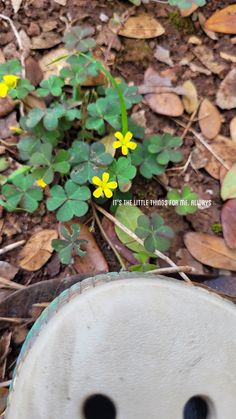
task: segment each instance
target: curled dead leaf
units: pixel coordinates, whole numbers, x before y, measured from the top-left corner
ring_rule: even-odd
[[[211,144],[211,147],[216,154],[222,158],[226,163],[227,159],[229,162],[236,163],[236,145],[232,140],[220,135],[218,135]],[[203,151],[203,155],[208,158],[207,159],[208,161],[206,165],[205,164],[205,169],[210,175],[216,179],[220,179],[220,171],[221,165],[217,159],[208,151],[206,149]]]
[[[226,65],[219,62],[217,62],[217,60],[214,55],[212,49],[204,45],[199,45],[195,47],[193,51],[195,55],[204,66],[213,73],[218,75],[220,74],[227,68]]]
[[[221,219],[223,231],[224,239],[228,247],[232,248],[236,248],[236,199],[229,199],[223,206],[221,214]]]
[[[199,123],[201,130],[202,134],[208,139],[211,139],[215,137],[219,134],[221,127],[221,115],[215,105],[210,102],[206,97],[202,102],[200,106],[199,113],[198,118],[199,116]]]
[[[199,103],[198,99],[198,95],[196,87],[192,81],[190,80],[188,80],[183,83],[184,92],[185,92],[182,98],[185,110],[187,113],[191,114],[197,110]]]
[[[236,34],[236,4],[233,4],[226,7],[221,10],[218,10],[214,13],[210,17],[206,22],[205,25],[206,29],[210,30],[214,32],[217,32],[229,34]]]
[[[218,106],[222,109],[232,109],[236,107],[236,68],[233,68],[227,75],[221,83],[218,91],[217,94],[216,102]]]
[[[57,238],[58,235],[56,230],[49,229],[45,229],[37,232],[33,234],[24,247],[20,253],[20,260],[19,264],[21,268],[30,271],[36,271],[42,267],[49,259],[53,251],[51,244],[52,240]]]
[[[142,14],[142,15],[131,17],[128,19],[119,31],[119,35],[126,37],[138,39],[149,39],[157,37],[163,34],[165,30],[161,24],[154,18],[148,14]],[[111,31],[116,32],[117,30],[117,26],[111,26]]]
[[[215,236],[202,233],[190,232],[184,235],[184,240],[185,244],[188,250],[194,258],[204,264],[215,268],[231,270],[236,272],[236,250],[229,249],[226,245],[224,239]]]

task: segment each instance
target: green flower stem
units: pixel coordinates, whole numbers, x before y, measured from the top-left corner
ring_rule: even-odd
[[[119,86],[119,85],[111,74],[99,61],[94,58],[89,57],[85,54],[81,52],[78,53],[89,61],[93,63],[96,63],[98,67],[106,76],[110,81],[114,88],[116,90],[119,97],[120,103],[121,112],[122,128],[122,134],[124,135],[127,133],[128,129],[128,119],[125,102],[123,94]]]

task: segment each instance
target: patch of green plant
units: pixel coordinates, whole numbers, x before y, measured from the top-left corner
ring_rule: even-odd
[[[127,191],[131,185],[131,181],[136,175],[137,171],[136,167],[132,164],[130,159],[124,157],[120,157],[119,159],[113,161],[109,168],[109,172],[111,176],[111,178],[117,181],[118,183],[119,188],[121,192],[127,192]]]
[[[211,228],[212,232],[218,235],[221,235],[223,231],[222,224],[220,223],[213,223],[211,226]]]
[[[134,256],[140,263],[135,265],[133,265],[128,269],[132,272],[147,272],[158,268],[158,264],[149,263],[150,255],[145,252],[138,252],[140,253],[135,253]],[[155,256],[156,255],[152,256],[155,257]]]
[[[182,17],[179,11],[171,11],[168,16],[170,22],[174,28],[186,35],[189,35],[195,33],[195,29],[194,24],[191,18],[189,17]]]
[[[70,226],[71,232],[64,226],[61,227],[61,234],[64,239],[52,239],[52,245],[53,249],[57,252],[61,263],[68,265],[73,261],[73,256],[77,255],[81,257],[85,256],[87,252],[80,248],[85,244],[87,244],[87,240],[78,238],[80,233],[80,228],[78,224],[73,224]]]
[[[194,214],[198,209],[196,202],[198,198],[198,194],[192,191],[190,187],[187,185],[185,185],[180,192],[178,190],[174,190],[174,189],[168,192],[167,197],[170,202],[175,206],[175,212],[180,215],[183,215]]]
[[[140,216],[137,221],[137,227],[135,231],[138,237],[144,240],[144,245],[146,250],[152,253],[156,251],[154,250],[164,251],[168,250],[171,244],[171,240],[174,236],[174,232],[169,226],[165,225],[163,218],[157,213],[153,213],[150,217],[143,215]]]

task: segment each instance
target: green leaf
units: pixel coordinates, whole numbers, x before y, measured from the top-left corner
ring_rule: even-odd
[[[88,26],[86,27],[75,26],[70,29],[65,35],[63,39],[63,40],[65,44],[65,48],[69,50],[69,51],[73,51],[75,49],[83,53],[88,51],[95,47],[96,43],[94,39],[90,37],[95,32],[93,28]]]
[[[131,161],[135,166],[139,166],[139,170],[142,175],[147,179],[151,179],[153,175],[159,175],[164,173],[165,171],[165,167],[167,166],[159,164],[156,159],[156,156],[150,153],[148,149],[149,144],[149,140],[145,140],[142,144],[138,144],[138,145],[131,155]]]
[[[61,77],[68,80],[68,84],[72,86],[77,87],[83,82],[85,81],[88,76],[96,76],[99,70],[98,67],[98,63],[94,62],[90,62],[86,57],[79,55],[71,55],[67,60],[68,66],[63,68],[60,72]],[[93,58],[91,54],[86,54],[88,58]]]
[[[37,90],[38,95],[44,97],[49,95],[50,94],[56,97],[61,95],[62,93],[62,87],[64,86],[64,82],[61,78],[54,75],[52,76],[50,76],[47,80],[43,80],[40,84],[41,87],[38,89]]]
[[[173,206],[175,207],[175,212],[180,215],[183,215],[192,214],[196,212],[198,208],[196,204],[196,200],[198,199],[198,194],[194,192],[192,192],[189,186],[185,185],[182,190],[182,192],[178,192],[177,190],[172,190],[168,192],[167,197],[169,201],[172,201],[172,204],[177,204]]]
[[[162,217],[158,213],[153,213],[150,218],[146,215],[142,215],[138,218],[137,223],[137,227],[135,231],[138,237],[144,240],[144,245],[146,250],[152,253],[156,250],[165,251],[169,249],[171,243],[170,239],[174,237],[173,230],[169,226],[165,225]]]
[[[9,74],[19,75],[21,72],[22,68],[20,63],[17,59],[13,59],[8,61],[7,62],[0,65],[0,77],[2,78],[4,75]]]
[[[107,98],[100,98],[94,103],[89,104],[87,108],[90,116],[86,122],[86,128],[95,130],[101,135],[103,135],[105,131],[105,121],[109,123],[114,129],[119,130],[121,125],[120,109],[120,105],[115,103],[111,103]]]
[[[134,206],[128,206],[122,205],[118,207],[118,208],[115,215],[116,219],[122,223],[122,224],[133,232],[135,232],[135,231],[137,227],[137,221],[139,217],[139,216],[143,214],[141,210],[138,208]],[[134,240],[127,234],[117,226],[115,226],[115,230],[118,237],[121,242],[130,249],[136,252],[138,252],[145,251],[144,247],[138,243]]]
[[[100,176],[104,172],[104,168],[111,163],[113,159],[112,155],[106,152],[105,146],[101,143],[97,142],[92,144],[91,146],[86,143],[79,141],[74,141],[70,150],[71,157],[71,161],[72,165],[76,165],[71,172],[71,179],[75,182],[81,185],[86,183],[87,181],[92,182],[92,177],[96,175],[96,176]]]
[[[33,108],[28,114],[25,121],[26,127],[29,129],[33,128],[41,121],[45,114],[45,111],[39,108]]]
[[[137,171],[136,167],[132,165],[130,159],[129,159],[125,157],[121,157],[117,160],[114,160],[109,168],[109,171],[111,180],[115,179],[118,183],[120,190],[132,179],[135,177]]]
[[[183,141],[181,137],[173,137],[171,134],[167,133],[162,136],[156,135],[152,136],[148,141],[149,141],[148,151],[152,154],[156,155],[157,164],[166,165],[170,162],[177,162],[181,161],[183,157],[181,152],[176,149],[182,145]]]
[[[52,246],[58,253],[60,260],[63,264],[70,264],[72,261],[73,254],[75,254],[79,256],[86,256],[86,251],[81,250],[81,245],[87,244],[87,240],[82,239],[78,239],[78,237],[80,233],[80,228],[78,224],[72,224],[70,227],[72,231],[71,234],[68,229],[63,226],[62,225],[61,232],[61,233],[65,240],[60,240],[56,239],[52,240]]]
[[[224,177],[221,189],[221,196],[223,200],[232,199],[232,198],[236,198],[236,164],[234,164]]]
[[[22,99],[26,97],[29,93],[35,90],[35,87],[32,85],[30,83],[27,79],[20,78],[18,81],[17,86],[15,89],[10,89],[9,92],[9,96],[10,96],[14,99]]]
[[[125,101],[126,109],[130,109],[133,105],[133,104],[137,104],[141,102],[142,98],[142,96],[138,94],[138,88],[135,86],[129,86],[125,83],[123,82],[119,84],[119,87],[123,95]],[[120,104],[120,100],[116,89],[112,87],[108,87],[106,90],[106,95],[110,102],[110,103],[119,105]]]
[[[60,118],[64,116],[65,112],[66,112],[64,107],[60,104],[57,104],[52,107],[48,109],[47,110],[45,115],[43,119],[44,127],[49,131],[53,131],[57,129],[58,128],[59,120]]]

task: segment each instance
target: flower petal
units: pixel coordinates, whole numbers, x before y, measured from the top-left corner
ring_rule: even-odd
[[[124,137],[122,133],[118,131],[113,135],[120,141],[123,141]]]
[[[113,144],[113,148],[117,149],[118,148],[122,146],[121,142],[119,141],[115,141]]]
[[[104,172],[102,175],[102,179],[103,183],[107,183],[109,179],[110,176],[108,172]]]
[[[110,181],[112,182],[108,182],[106,186],[108,188],[112,189],[116,189],[118,185],[116,181]]]
[[[130,131],[128,131],[125,136],[125,143],[126,143],[130,141],[132,139],[133,135]]]
[[[44,188],[47,186],[47,185],[43,179],[41,178],[42,179],[38,179],[36,182],[39,187]]]
[[[0,97],[4,98],[5,97],[7,96],[7,93],[9,89],[7,85],[4,83],[0,82]]]
[[[113,192],[108,188],[104,188],[104,193],[107,198],[111,198],[113,194]]]
[[[137,143],[133,142],[129,142],[127,145],[128,148],[132,150],[135,150],[137,146]]]
[[[8,74],[10,75],[4,75],[3,78],[4,83],[10,88],[15,88],[17,86],[17,82],[19,78],[19,77],[14,75]]]
[[[128,153],[128,149],[126,145],[123,145],[122,148],[122,153],[123,155],[127,155]]]
[[[102,187],[98,187],[93,193],[93,195],[95,198],[99,198],[103,193],[103,191]]]
[[[97,176],[93,176],[92,180],[93,184],[97,186],[101,186],[102,180]]]

